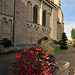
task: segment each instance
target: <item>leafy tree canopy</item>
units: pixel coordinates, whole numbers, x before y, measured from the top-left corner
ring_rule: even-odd
[[[71,33],[71,38],[74,39],[75,39],[75,28],[72,28]]]

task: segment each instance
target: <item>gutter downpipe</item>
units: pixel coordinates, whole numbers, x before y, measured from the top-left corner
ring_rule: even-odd
[[[13,18],[13,34],[12,38],[13,44],[14,46],[14,36],[15,24],[15,0],[14,1],[14,7]]]

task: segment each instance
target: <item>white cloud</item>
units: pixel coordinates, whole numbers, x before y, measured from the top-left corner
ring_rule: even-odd
[[[61,2],[66,2],[71,1],[75,1],[75,0],[67,0],[69,1],[65,0],[61,0]]]
[[[64,10],[69,11],[74,10],[75,6],[75,0],[67,0],[69,1],[65,0],[62,0],[61,3],[61,5],[62,9],[66,9]]]
[[[67,36],[70,41],[71,39],[71,32],[72,28],[75,28],[75,22],[65,22],[64,28],[64,32],[65,31]]]

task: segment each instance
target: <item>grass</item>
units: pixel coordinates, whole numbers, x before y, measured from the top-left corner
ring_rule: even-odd
[[[72,45],[67,45],[68,49],[60,49],[60,47],[58,46],[54,47],[54,52],[64,52],[68,50]]]

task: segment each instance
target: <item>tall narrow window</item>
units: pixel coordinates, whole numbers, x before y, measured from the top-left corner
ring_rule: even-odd
[[[37,23],[37,13],[38,11],[36,6],[34,6],[33,11],[33,23]]]
[[[45,26],[46,26],[46,13],[47,12],[43,11],[42,18],[42,25]]]

